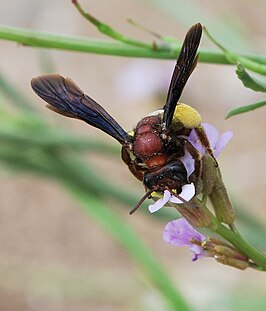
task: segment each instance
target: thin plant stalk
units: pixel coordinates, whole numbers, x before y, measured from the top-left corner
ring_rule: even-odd
[[[115,213],[113,212],[111,208],[103,204],[100,200],[95,197],[89,197],[75,185],[66,183],[66,187],[81,204],[85,212],[95,219],[108,230],[113,237],[124,247],[131,256],[145,272],[154,285],[167,300],[172,309],[175,310],[189,311],[191,309],[183,298],[182,294],[177,291],[169,277],[166,275],[162,265],[155,258],[153,254],[151,254],[147,247],[140,240],[128,224]]]
[[[42,32],[13,27],[4,25],[0,25],[0,39],[12,41],[25,46],[73,51],[117,56],[165,59],[175,59],[180,51],[181,46],[177,44],[171,44],[171,49],[167,48],[166,50],[157,50],[133,46],[126,44],[104,40],[100,40],[82,37],[62,35]],[[227,64],[231,64],[223,52],[215,50],[205,49],[199,49],[200,55],[199,61],[206,63]],[[239,55],[241,56],[262,64],[266,64],[266,55],[252,54],[245,53]]]

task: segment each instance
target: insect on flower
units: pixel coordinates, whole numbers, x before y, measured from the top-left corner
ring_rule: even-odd
[[[186,82],[196,66],[198,58],[197,51],[202,33],[202,25],[198,23],[191,27],[187,33],[175,66],[164,107],[139,121],[133,131],[128,133],[110,116],[104,108],[87,95],[70,79],[56,74],[40,76],[32,79],[31,84],[34,91],[44,100],[49,103],[48,108],[65,116],[79,119],[115,138],[122,145],[121,158],[127,164],[132,174],[144,184],[146,193],[137,205],[130,213],[134,212],[143,202],[146,198],[151,197],[153,192],[161,194],[166,190],[183,202],[188,202],[178,195],[182,192],[182,187],[188,184],[194,184],[196,189],[201,176],[202,164],[200,152],[189,142],[188,137],[193,128],[202,144],[210,155],[213,155],[201,123],[201,118],[197,111],[189,106],[178,102]],[[194,160],[193,171],[190,175],[181,159],[188,152]]]

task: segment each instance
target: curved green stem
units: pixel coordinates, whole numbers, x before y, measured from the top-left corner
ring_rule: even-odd
[[[78,2],[79,1],[72,1],[75,6],[81,15],[87,20],[95,26],[96,26],[99,31],[108,36],[116,40],[127,44],[144,48],[153,48],[153,44],[140,41],[132,39],[123,35],[122,33],[118,32],[108,25],[102,22],[93,16],[89,13],[84,11]]]
[[[230,51],[225,48],[215,39],[211,35],[208,31],[206,27],[204,27],[204,31],[211,41],[224,52],[224,54],[227,58],[232,64],[236,64],[240,62],[244,67],[260,74],[265,75],[266,75],[266,66],[263,65],[258,63],[259,62],[254,61],[242,56],[238,55],[235,53]]]
[[[158,262],[156,258],[142,242],[138,237],[138,236],[125,221],[109,207],[104,205],[100,200],[95,197],[86,195],[86,192],[81,189],[76,185],[68,180],[65,184],[67,188],[82,205],[85,212],[95,219],[108,230],[113,237],[121,244],[144,271],[153,283],[167,299],[173,310],[191,311],[192,310],[183,297],[175,287],[171,280],[165,272],[160,262]]]
[[[262,253],[250,245],[248,243],[238,232],[234,232],[229,229],[220,223],[217,219],[213,217],[212,221],[212,225],[210,229],[215,232],[222,236],[222,237],[228,241],[233,245],[245,255],[252,260],[253,260],[256,265],[259,266],[261,271],[266,271],[266,256]]]
[[[35,31],[3,25],[0,25],[0,39],[16,42],[23,45],[35,47],[66,50],[100,54],[112,55],[130,57],[155,58],[162,59],[175,59],[180,50],[180,45],[172,43],[170,51],[169,47],[164,50],[157,50],[133,46],[132,46],[118,42],[113,42],[82,37],[60,35]],[[207,63],[226,64],[230,64],[230,62],[224,54],[223,52],[206,49],[200,49],[200,61]],[[266,64],[266,55],[250,54],[242,54],[240,55],[254,61],[264,64]]]

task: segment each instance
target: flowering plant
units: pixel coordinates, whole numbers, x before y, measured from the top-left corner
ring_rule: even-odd
[[[182,191],[179,196],[184,200],[178,199],[175,195],[165,190],[163,196],[148,207],[149,211],[153,213],[165,206],[169,205],[175,207],[184,218],[180,218],[169,222],[165,227],[163,231],[163,238],[166,243],[177,246],[187,246],[194,254],[193,261],[203,257],[212,257],[217,261],[223,264],[229,265],[239,269],[245,269],[249,267],[255,268],[261,270],[265,270],[263,255],[259,252],[247,244],[236,230],[234,223],[235,218],[235,214],[226,191],[219,168],[215,166],[213,160],[206,164],[212,158],[208,157],[205,164],[204,169],[207,173],[206,177],[208,185],[206,189],[202,188],[202,192],[196,193],[196,186],[192,183],[187,184],[182,187]],[[214,126],[207,123],[201,123],[204,129],[214,156],[217,158],[224,149],[233,136],[232,131],[227,131],[219,136],[217,129]],[[187,140],[200,152],[203,157],[207,156],[206,148],[202,145],[193,128]],[[195,169],[194,160],[187,151],[181,159],[187,171],[188,176],[192,175]],[[222,239],[220,240],[211,236],[207,237],[199,232],[193,227],[200,228],[204,227],[212,231],[221,235]],[[209,197],[216,215],[211,213],[206,204]]]
[[[82,151],[95,152],[102,154],[117,154],[117,149],[112,146],[86,137],[82,138],[65,129],[61,130],[40,115],[40,111],[36,107],[36,97],[32,105],[12,84],[8,83],[8,72],[1,76],[0,87],[5,96],[0,100],[8,106],[1,106],[1,149],[0,160],[7,168],[28,174],[30,172],[57,180],[80,204],[89,217],[100,223],[111,236],[116,239],[141,268],[150,282],[161,294],[174,310],[191,311],[191,306],[178,290],[172,279],[172,275],[167,274],[160,259],[151,252],[139,234],[134,231],[117,210],[106,204],[108,198],[112,197],[123,205],[130,205],[137,200],[125,187],[116,187],[113,182],[113,178],[108,181],[108,176],[103,176],[88,161],[81,158]],[[225,188],[217,162],[202,145],[192,129],[187,141],[198,150],[201,155],[204,166],[202,173],[202,180],[194,180],[195,162],[187,152],[181,160],[186,169],[187,175],[192,178],[183,186],[178,198],[167,190],[161,196],[151,193],[158,200],[149,208],[153,212],[165,205],[174,206],[183,217],[167,224],[163,232],[164,240],[172,245],[189,247],[194,254],[193,260],[210,257],[219,262],[241,269],[249,267],[264,271],[266,270],[266,257],[247,243],[236,230],[235,215]],[[18,46],[9,47],[18,52],[26,46],[25,53],[20,54],[18,60],[26,65],[26,56],[30,46],[44,48],[140,58],[174,59],[180,50],[180,44],[174,39],[149,32],[156,39],[142,41],[130,38],[103,23],[89,13],[84,12],[77,1],[71,0],[81,14],[100,31],[115,40],[100,40],[89,37],[80,37],[73,35],[42,32],[32,29],[25,29],[4,25],[0,25],[0,39],[18,42]],[[201,49],[199,61],[210,63],[237,65],[237,75],[246,87],[262,92],[266,91],[265,83],[247,73],[246,69],[266,75],[266,56],[261,54],[242,53],[238,55],[219,46],[220,50]],[[226,141],[230,139],[230,134],[224,134],[218,139],[216,130],[209,131],[203,123],[213,155],[216,159]],[[266,105],[266,100],[231,110],[227,117],[262,107]],[[155,90],[147,81],[143,82],[139,79],[139,89],[146,94]],[[64,10],[55,10],[59,20],[66,15]],[[126,83],[135,94],[137,89],[133,86],[127,75]],[[115,274],[124,288],[126,280],[120,281],[121,277],[120,273]],[[128,89],[121,87],[121,79],[118,87],[125,90],[126,96],[130,96]],[[4,69],[13,68],[14,63],[8,62]],[[152,78],[163,76],[152,71]],[[253,294],[257,292],[252,287],[252,304],[255,300]],[[34,64],[34,58],[29,54],[30,63]],[[113,7],[108,18],[117,10]],[[16,218],[12,216],[11,229]],[[27,12],[33,9],[37,9],[29,5]],[[261,230],[257,229],[257,238],[261,234]],[[10,284],[4,280],[8,273],[3,278],[3,284]],[[12,238],[8,237],[8,244],[12,243]],[[84,291],[84,282],[79,282]],[[193,17],[195,17],[195,7],[193,7]],[[256,283],[258,274],[254,272]],[[222,295],[218,291],[220,303]],[[249,220],[246,216],[246,224],[249,225]],[[109,10],[108,5],[101,8]],[[179,3],[175,1],[177,11]],[[15,109],[9,109],[12,103]],[[204,235],[200,232],[204,227]],[[60,17],[60,11],[65,13]],[[162,84],[160,80],[156,87]],[[115,291],[121,296],[121,291]],[[228,310],[228,301],[225,306]],[[29,278],[33,276],[30,271]],[[256,308],[256,303],[251,310]],[[228,27],[231,33],[232,27]],[[161,62],[157,62],[161,68]],[[4,57],[5,48],[2,52]]]

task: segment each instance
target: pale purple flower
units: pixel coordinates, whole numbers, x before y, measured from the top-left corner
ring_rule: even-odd
[[[232,131],[228,131],[224,132],[219,138],[219,134],[217,130],[213,125],[206,123],[202,123],[202,125],[204,129],[210,144],[210,146],[212,150],[215,157],[217,158],[221,152],[226,146],[232,138],[233,137],[233,133]],[[193,128],[188,138],[188,140],[203,156],[205,153],[205,147],[201,145],[201,144],[194,129]]]
[[[206,123],[202,123],[202,125],[204,129],[208,139],[215,158],[217,158],[232,138],[233,137],[233,133],[232,131],[228,131],[224,132],[219,138],[219,134],[217,130],[213,125]],[[188,177],[194,172],[195,166],[194,164],[195,162],[191,155],[190,155],[188,151],[186,151],[184,156],[180,159],[183,163],[187,171],[188,175]],[[194,129],[193,128],[188,138],[188,140],[203,156],[205,153],[205,148],[201,143]]]
[[[200,243],[206,239],[204,235],[197,231],[190,225],[186,219],[182,218],[175,220],[168,223],[165,227],[163,231],[163,238],[166,243],[177,246],[188,246],[190,249],[194,254],[193,261],[197,260],[199,258],[204,256],[204,252],[201,246],[195,244],[191,241],[194,240],[200,242]]]
[[[162,198],[158,199],[154,204],[149,205],[148,210],[152,213],[156,212],[169,202],[180,204],[185,203],[183,202],[175,196],[171,194],[168,190],[165,190]],[[193,183],[189,184],[187,184],[182,187],[182,190],[179,196],[186,201],[189,201],[195,194],[195,187]]]
[[[207,123],[202,123],[202,127],[203,126],[209,141],[215,157],[217,157],[226,146],[233,136],[233,132],[229,131],[224,132],[219,138],[219,134],[215,127]],[[182,204],[183,202],[173,195],[167,190],[165,190],[163,197],[159,199],[153,204],[149,205],[148,209],[152,213],[156,212],[164,206],[169,202],[178,204]],[[195,161],[187,150],[185,150],[185,155],[180,158],[186,169],[188,178],[194,171],[195,169]],[[182,187],[182,192],[178,195],[183,199],[188,202],[195,194],[195,187],[193,183],[187,184]],[[194,129],[193,128],[188,138],[188,140],[203,156],[205,153],[205,149],[200,142]]]

